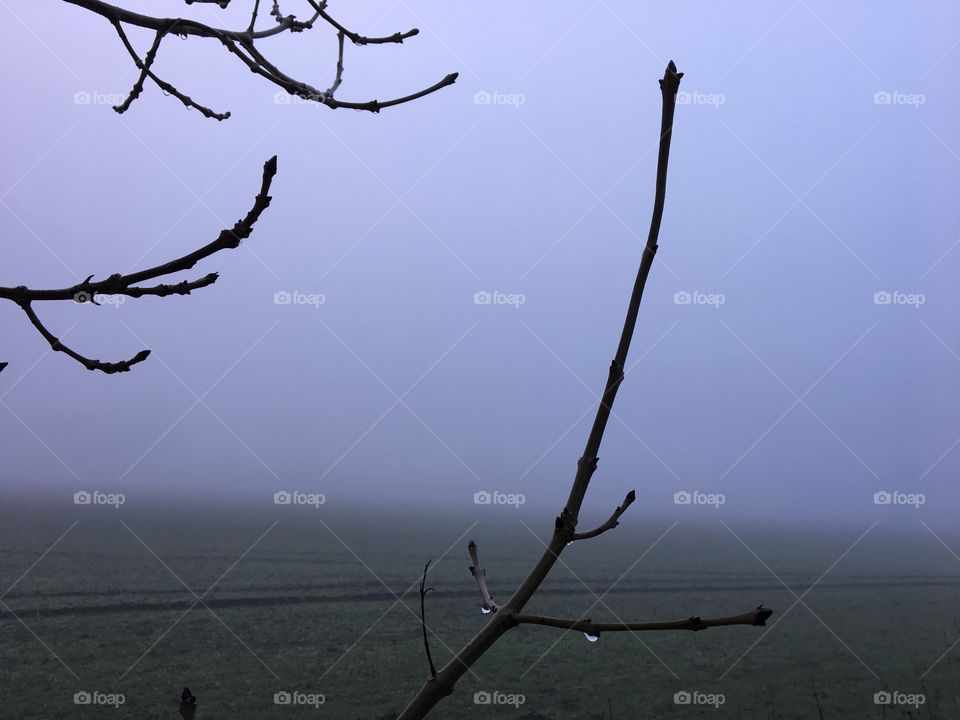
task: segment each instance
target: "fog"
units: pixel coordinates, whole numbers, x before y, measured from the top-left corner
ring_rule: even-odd
[[[331,13],[366,35],[421,28],[401,46],[347,47],[340,98],[359,101],[403,95],[459,71],[454,87],[375,115],[296,102],[240,65],[215,41],[167,39],[154,67],[163,78],[231,119],[208,120],[150,84],[125,115],[109,108],[134,82],[137,72],[108,21],[66,3],[10,3],[2,6],[5,162],[0,167],[0,219],[6,251],[0,286],[57,287],[162,263],[205,244],[248,211],[266,158],[280,157],[271,206],[241,248],[216,254],[178,280],[220,271],[220,281],[187,297],[130,299],[118,304],[37,303],[42,320],[74,348],[91,357],[118,361],[148,347],[153,355],[128,373],[105,377],[51,351],[13,302],[1,305],[0,478],[6,503],[46,503],[72,513],[75,492],[122,494],[127,509],[165,502],[225,511],[244,502],[273,512],[275,492],[323,495],[321,513],[427,511],[505,520],[517,508],[554,513],[563,506],[613,354],[649,224],[660,118],[658,79],[671,58],[682,72],[660,249],[645,293],[630,359],[583,512],[602,519],[635,487],[638,517],[844,525],[860,533],[873,522],[947,531],[960,503],[960,326],[957,321],[960,165],[958,5],[944,2],[916,6],[857,3],[544,3],[455,5],[432,2],[331,4]],[[273,61],[320,88],[333,81],[337,37],[321,28],[263,42]],[[243,12],[171,3],[169,10],[244,28]],[[145,53],[151,36],[131,31],[132,41]]]

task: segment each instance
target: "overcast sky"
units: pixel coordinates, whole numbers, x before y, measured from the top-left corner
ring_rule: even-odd
[[[960,504],[960,325],[957,320],[960,165],[960,7],[953,3],[780,2],[568,3],[332,2],[330,11],[355,31],[381,35],[418,26],[422,33],[400,46],[348,47],[341,99],[358,101],[406,94],[459,70],[457,85],[414,103],[374,115],[297,103],[243,67],[215,41],[167,39],[154,69],[188,95],[233,117],[219,124],[185,108],[151,84],[124,116],[108,106],[128,91],[137,73],[108,21],[69,4],[6,1],[1,8],[4,161],[0,167],[0,221],[6,250],[0,286],[58,287],[164,262],[207,243],[249,209],[267,157],[280,156],[273,203],[242,248],[213,256],[184,277],[220,271],[220,282],[187,298],[130,300],[120,305],[38,304],[42,320],[81,353],[113,361],[150,347],[151,358],[124,376],[95,374],[49,349],[16,305],[1,304],[0,462],[4,493],[70,498],[78,490],[125,493],[129,505],[161,495],[270,499],[279,490],[324,493],[327,511],[364,499],[455,506],[467,512],[509,513],[512,508],[473,506],[477,491],[523,494],[527,505],[559,510],[565,498],[617,340],[650,219],[660,112],[658,80],[670,58],[683,72],[660,248],[646,291],[630,360],[584,512],[603,516],[634,486],[643,512],[946,523]],[[337,39],[325,26],[264,41],[261,48],[288,73],[325,88],[332,79]],[[133,9],[182,13],[242,29],[243,12],[155,1],[127,3]],[[721,508],[675,506],[674,494],[682,491],[723,495]],[[875,505],[881,491],[924,494],[917,505]],[[151,35],[130,31],[142,53]]]

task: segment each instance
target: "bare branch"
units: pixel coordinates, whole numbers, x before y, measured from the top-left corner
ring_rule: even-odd
[[[114,363],[107,363],[86,357],[67,346],[42,323],[32,306],[33,302],[56,301],[69,301],[98,304],[96,300],[98,296],[120,295],[135,298],[147,296],[162,297],[173,295],[189,295],[192,291],[212,285],[218,278],[218,273],[210,273],[196,280],[169,284],[159,284],[145,287],[139,283],[190,269],[198,262],[222,250],[235,248],[252,233],[254,225],[271,202],[270,187],[277,170],[277,159],[275,155],[264,164],[261,186],[250,211],[231,228],[222,230],[215,240],[196,250],[174,260],[138,272],[112,275],[101,281],[92,281],[93,275],[70,287],[50,290],[32,289],[25,286],[0,287],[0,300],[9,300],[21,307],[34,327],[47,341],[54,351],[62,352],[91,370],[97,370],[109,374],[128,371],[132,366],[146,359],[151,351],[144,350],[128,360]]]
[[[335,79],[331,86],[326,92],[328,96],[332,97],[342,82],[342,77],[344,69],[343,60],[345,33],[341,31],[338,34],[338,56]]]
[[[521,623],[540,624],[566,628],[586,629],[596,632],[623,630],[682,629],[701,629],[715,625],[763,625],[772,612],[762,607],[746,615],[708,620],[697,618],[661,623],[616,624],[612,623],[595,624],[588,620],[568,620],[521,615],[522,611],[546,578],[566,546],[578,537],[576,529],[582,504],[591,478],[597,466],[600,444],[617,392],[624,376],[624,369],[645,284],[655,256],[664,206],[668,162],[677,92],[682,75],[670,61],[661,80],[662,114],[653,215],[626,315],[620,340],[584,451],[577,465],[577,470],[566,505],[556,519],[552,537],[540,559],[511,597],[474,637],[433,677],[423,685],[400,716],[398,720],[421,720],[445,697],[452,693],[458,680],[501,636]],[[616,525],[619,517],[634,500],[631,493],[603,526],[579,537],[593,537]],[[481,583],[483,572],[473,572],[484,599],[489,595]],[[476,569],[475,545],[471,542],[472,558]]]
[[[612,515],[607,521],[597,528],[588,532],[574,534],[572,540],[573,541],[588,539],[599,535],[618,526],[620,518],[631,504],[635,501],[636,497],[635,491],[631,490],[626,496],[622,504],[616,508]]]
[[[128,97],[122,105],[114,106],[114,110],[121,114],[127,110],[135,99],[140,95],[145,77],[149,77],[165,92],[177,98],[186,108],[194,108],[206,117],[221,121],[230,118],[230,112],[218,113],[196,102],[190,97],[179,91],[176,87],[160,78],[150,69],[160,44],[165,35],[163,31],[158,30],[153,44],[144,61],[141,61],[129,40],[120,22],[112,22],[123,44],[139,69],[141,70],[141,74]]]
[[[98,370],[107,374],[129,371],[132,366],[146,359],[150,355],[150,350],[143,350],[128,360],[112,363],[105,363],[98,360],[85,357],[65,345],[42,324],[29,302],[19,304],[36,329],[49,343],[53,351],[62,352],[82,364],[89,370]]]
[[[118,106],[113,106],[114,110],[120,114],[124,113],[130,106],[142,93],[145,80],[150,74],[151,69],[161,42],[164,36],[161,31],[157,31],[153,44],[142,62],[128,41],[121,25],[116,23],[115,28],[128,51],[141,71],[137,80],[124,102]]]
[[[577,630],[596,637],[605,632],[634,632],[668,630],[680,630],[699,631],[712,627],[736,625],[764,626],[773,611],[760,605],[754,610],[740,615],[703,619],[698,616],[693,616],[682,620],[651,622],[625,623],[595,623],[588,619],[566,619],[542,616],[515,614],[511,618],[516,625],[526,624],[547,626],[571,630]]]
[[[432,657],[429,644],[425,616],[425,601],[428,594],[435,591],[434,587],[425,588],[426,577],[431,561],[428,561],[424,567],[423,574],[420,585],[421,622],[425,649],[431,674],[431,677],[436,677],[437,672]]]
[[[453,84],[457,78],[457,73],[448,74],[438,82],[418,91],[384,101],[374,100],[362,102],[341,101],[333,97],[342,82],[344,38],[348,38],[356,45],[399,43],[420,33],[416,28],[384,37],[368,37],[350,30],[329,15],[326,1],[307,0],[314,12],[309,19],[302,22],[293,15],[284,16],[275,0],[270,13],[276,22],[270,28],[257,31],[255,27],[259,11],[260,0],[255,0],[248,27],[243,30],[230,30],[209,25],[191,19],[154,17],[138,13],[98,0],[62,0],[103,16],[115,27],[121,40],[140,72],[140,76],[123,104],[114,108],[124,113],[142,92],[147,77],[166,93],[174,96],[187,107],[196,109],[206,117],[221,120],[231,117],[229,112],[218,113],[197,102],[154,73],[152,67],[159,45],[167,35],[215,39],[252,71],[290,94],[325,105],[331,109],[342,108],[363,110],[376,113],[385,108],[413,101]],[[309,84],[286,75],[254,46],[257,41],[287,32],[296,33],[312,29],[318,20],[322,20],[338,32],[338,59],[334,82],[327,91],[321,91]],[[156,34],[151,48],[142,61],[123,30],[124,25],[153,30]],[[213,2],[217,0],[187,0],[187,4]],[[219,0],[218,4],[225,8],[230,0]]]
[[[479,589],[482,601],[482,609],[486,612],[495,612],[499,610],[499,606],[494,601],[487,587],[485,580],[485,569],[481,567],[479,562],[477,545],[472,539],[468,545],[468,551],[472,564],[468,569],[476,581]]]

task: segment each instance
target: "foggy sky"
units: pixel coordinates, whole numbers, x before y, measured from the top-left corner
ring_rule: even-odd
[[[668,515],[948,523],[960,503],[960,330],[955,279],[960,262],[959,7],[951,3],[635,3],[601,0],[593,4],[331,3],[331,12],[360,33],[385,34],[418,26],[422,34],[398,47],[348,47],[341,98],[359,101],[405,94],[459,70],[458,84],[418,102],[373,115],[297,103],[244,69],[214,41],[167,39],[154,69],[180,90],[234,117],[221,123],[203,118],[149,84],[127,114],[117,116],[101,98],[128,93],[135,68],[106,20],[64,3],[6,2],[2,7],[4,164],[0,165],[0,220],[6,249],[0,284],[55,287],[164,262],[207,243],[247,211],[259,186],[262,162],[280,156],[273,203],[243,247],[209,258],[183,278],[220,271],[220,282],[189,297],[128,299],[120,307],[38,303],[41,318],[79,352],[111,362],[150,347],[151,358],[124,376],[95,374],[49,349],[16,305],[2,304],[0,470],[5,495],[70,499],[76,490],[123,492],[129,505],[184,498],[209,504],[245,498],[270,506],[277,490],[324,493],[326,505],[435,505],[506,516],[513,508],[474,506],[477,491],[523,494],[527,507],[562,508],[615,347],[651,213],[660,109],[657,81],[670,58],[683,70],[660,247],[645,294],[630,360],[583,512],[603,517],[635,486],[641,511]],[[320,28],[262,43],[281,67],[321,88],[332,80],[336,36]],[[244,13],[170,3],[166,9],[243,28]],[[675,506],[678,491],[724,494],[722,508]],[[878,490],[924,494],[923,507],[875,505]],[[323,304],[276,304],[277,292],[323,296]],[[522,297],[522,304],[474,304],[481,291]],[[151,35],[130,31],[145,52]],[[126,5],[156,13],[156,2]]]

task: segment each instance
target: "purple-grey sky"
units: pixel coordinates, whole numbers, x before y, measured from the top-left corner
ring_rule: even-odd
[[[126,375],[106,377],[51,352],[14,304],[0,306],[5,370],[0,376],[0,477],[7,493],[124,492],[130,505],[161,495],[269,500],[278,489],[323,493],[329,505],[363,500],[442,504],[472,512],[477,491],[524,494],[528,506],[561,507],[614,349],[650,218],[660,109],[657,81],[671,57],[685,74],[677,111],[661,246],[643,301],[631,359],[585,508],[602,516],[636,486],[639,508],[651,512],[718,512],[674,505],[677,491],[723,494],[723,513],[764,518],[950,520],[960,503],[960,336],[955,279],[960,262],[959,6],[822,2],[637,4],[614,0],[577,4],[331,3],[331,12],[360,33],[386,34],[418,25],[422,34],[400,46],[347,48],[342,99],[363,100],[406,94],[459,70],[458,84],[420,101],[372,115],[295,102],[243,68],[214,41],[171,39],[162,46],[155,69],[184,92],[234,117],[222,123],[205,119],[150,85],[122,117],[104,103],[127,94],[136,72],[109,23],[73,5],[1,2],[5,157],[0,172],[0,220],[6,249],[0,285],[60,286],[163,262],[207,242],[249,208],[266,157],[280,155],[273,203],[244,247],[214,256],[188,277],[220,270],[220,282],[187,298],[129,300],[118,306],[38,305],[43,320],[79,351],[106,360],[123,359],[148,346],[152,358]],[[281,67],[321,88],[332,80],[336,36],[319,29],[263,42]],[[126,7],[185,14],[243,28],[246,11],[140,1]],[[874,504],[878,492],[923,493],[922,507],[899,504]],[[145,52],[150,34],[130,31]],[[276,303],[277,293],[292,293],[300,302]],[[484,291],[502,302],[475,303]]]

